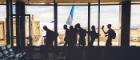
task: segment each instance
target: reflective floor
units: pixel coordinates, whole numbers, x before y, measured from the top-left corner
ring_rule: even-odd
[[[24,60],[137,60],[137,59],[139,60],[140,52],[138,51],[140,51],[139,47],[122,48],[118,47],[107,47],[109,48],[105,47],[58,47],[46,49],[47,48],[43,46],[41,47],[35,47],[31,49],[31,48],[26,49],[27,54],[24,58]]]

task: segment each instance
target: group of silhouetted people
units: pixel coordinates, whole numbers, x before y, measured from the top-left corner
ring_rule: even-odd
[[[87,33],[89,33],[89,34],[91,38],[89,39],[91,39],[89,45],[90,46],[94,45],[93,44],[93,43],[98,36],[98,33],[96,33],[95,26],[92,26],[92,31],[88,32],[87,31],[81,27],[79,23],[78,23],[74,26],[76,27],[70,26],[68,30],[67,25],[65,25],[63,26],[65,31],[65,35],[64,42],[65,40],[64,46],[71,46],[69,47],[78,46],[85,46],[86,45],[86,41],[85,36],[86,38]],[[78,44],[77,42],[78,40]],[[78,36],[79,36],[79,37],[78,38]]]
[[[65,41],[64,46],[76,46],[77,45],[77,41],[79,41],[79,43],[78,43],[79,46],[85,46],[86,43],[85,43],[86,30],[80,27],[80,24],[79,23],[75,25],[75,27],[71,26],[69,27],[69,29],[67,28],[67,25],[64,25],[64,29],[65,29],[65,37],[64,37],[64,41]],[[77,37],[79,35],[79,38]],[[77,40],[78,39],[78,40]]]
[[[79,46],[85,46],[86,44],[86,40],[85,38],[88,32],[90,39],[88,43],[88,46],[93,46],[93,44],[96,38],[98,38],[100,34],[96,32],[96,29],[94,25],[91,26],[91,31],[87,31],[81,27],[79,23],[78,23],[74,26],[69,26],[69,29],[67,25],[64,25],[63,27],[65,31],[65,35],[64,40],[65,41],[64,46],[68,47]],[[59,34],[55,32],[50,30],[50,29],[47,28],[47,26],[44,26],[43,28],[46,32],[46,34],[45,41],[44,41],[46,46],[51,47],[53,46],[53,41],[56,40],[56,39],[58,35]],[[107,27],[108,27],[108,31],[106,31],[108,32],[104,31],[104,26],[102,26],[102,29],[105,34],[105,35],[107,38],[106,42],[106,46],[112,46],[112,39],[115,39],[116,35],[115,31],[111,28],[111,24],[108,24]]]

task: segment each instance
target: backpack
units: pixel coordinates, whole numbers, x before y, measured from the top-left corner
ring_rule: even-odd
[[[112,31],[112,38],[115,39],[116,37],[116,33],[113,29]]]

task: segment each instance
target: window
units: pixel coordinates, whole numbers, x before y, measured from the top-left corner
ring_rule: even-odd
[[[90,31],[93,24],[94,25],[96,29],[97,34],[98,32],[98,6],[97,5],[95,6],[91,6],[91,12],[90,21],[91,19],[90,24]],[[93,46],[98,46],[98,39],[97,39],[93,42]]]
[[[5,36],[6,30],[5,31],[6,25],[5,27],[6,23],[5,25],[6,17],[6,6],[4,5],[0,5],[0,29],[1,27],[0,36],[0,43],[1,41],[0,46],[2,46],[6,45],[6,34]]]
[[[130,32],[130,46],[140,46],[140,25],[139,21],[140,11],[140,5],[131,5],[131,19]]]
[[[35,46],[39,46],[44,44],[44,42],[43,39],[44,41],[43,35],[44,37],[46,32],[42,29],[44,28],[42,28],[45,24],[49,29],[54,30],[54,13],[53,6],[30,6],[26,5],[26,14],[30,14],[31,16],[32,28],[31,32],[32,30],[31,34],[32,32],[33,45]]]
[[[65,34],[64,35],[65,32],[63,28],[63,25],[67,23],[66,22],[69,16],[72,6],[58,6],[58,29],[59,37],[60,41],[59,39],[60,46],[63,46],[64,42],[64,38]],[[72,25],[75,26],[75,24],[80,23],[81,27],[87,30],[88,28],[88,6],[74,6],[74,10],[73,19]],[[86,46],[87,44],[87,35],[86,37]],[[78,40],[77,42],[79,43]]]
[[[120,24],[119,15],[120,17],[119,12],[119,5],[108,5],[104,6],[99,7],[101,8],[101,10],[100,14],[101,12],[100,17],[100,26],[101,28],[104,24],[105,28],[104,29],[106,32],[108,30],[107,25],[110,24],[112,25],[112,29],[114,29],[116,33],[116,38],[112,40],[112,46],[120,46]],[[106,36],[105,38],[105,35],[101,29],[100,31],[100,35],[101,33],[100,39],[99,43],[100,41],[100,46],[105,46],[105,45],[107,38]]]

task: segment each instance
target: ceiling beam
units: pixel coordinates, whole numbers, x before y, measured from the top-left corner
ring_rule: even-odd
[[[98,0],[55,0],[55,2],[60,3],[89,3],[87,2],[94,3],[98,3]],[[54,0],[24,0],[26,4],[27,3],[53,3]],[[119,3],[124,0],[101,0],[101,3]],[[0,0],[0,4],[5,3],[5,0]],[[140,0],[130,0],[133,2],[140,2]],[[14,3],[16,0],[13,0]]]

